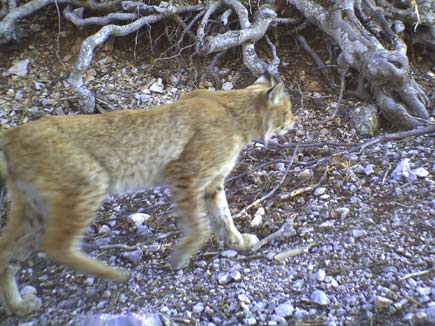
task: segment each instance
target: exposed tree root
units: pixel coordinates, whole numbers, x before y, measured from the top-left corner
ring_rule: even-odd
[[[33,0],[17,6],[16,0],[1,0],[0,19],[0,43],[19,39],[18,22],[38,10],[50,4],[66,4],[62,14],[69,22],[79,27],[91,25],[102,26],[99,31],[85,39],[75,65],[68,80],[78,96],[80,107],[84,112],[93,112],[95,108],[95,95],[84,83],[83,76],[91,63],[95,48],[103,44],[112,36],[125,36],[135,32],[146,26],[166,20],[175,22],[178,27],[168,40],[172,44],[165,52],[161,60],[178,57],[187,49],[194,50],[193,55],[205,56],[215,53],[218,60],[224,51],[240,46],[244,65],[256,76],[268,71],[279,80],[280,59],[275,45],[267,35],[268,31],[279,28],[283,29],[289,24],[293,27],[288,34],[297,34],[311,23],[327,34],[340,49],[337,68],[340,76],[339,103],[343,97],[346,71],[359,72],[359,90],[369,88],[381,112],[393,125],[408,129],[427,124],[430,118],[431,101],[415,80],[408,62],[405,43],[401,38],[407,24],[413,28],[412,42],[421,44],[435,50],[435,8],[430,0],[410,1],[406,8],[396,8],[393,1],[380,0],[310,1],[293,0],[271,0],[266,3],[260,2],[255,6],[242,0],[211,0],[201,4],[190,5],[162,2],[158,5],[150,5],[142,2],[113,0],[105,2],[97,2],[93,0]],[[331,80],[319,56],[310,47],[306,39],[300,35],[295,36],[320,68],[326,80]],[[256,43],[264,39],[270,48],[271,58],[262,58],[256,51]],[[216,64],[212,62],[205,73],[211,76],[217,86],[220,82]],[[289,6],[295,7],[304,17],[279,17],[280,13],[295,15],[296,10],[287,10]]]

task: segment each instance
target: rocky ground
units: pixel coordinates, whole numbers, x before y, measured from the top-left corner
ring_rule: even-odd
[[[254,201],[269,193],[269,197],[236,218],[236,224],[244,232],[252,232],[263,238],[286,225],[282,235],[253,254],[245,254],[225,249],[212,240],[193,259],[189,268],[176,272],[168,270],[166,262],[171,247],[179,235],[172,205],[166,189],[120,197],[108,196],[95,222],[87,233],[84,245],[89,253],[113,265],[122,266],[132,272],[127,284],[117,284],[82,275],[51,263],[42,252],[34,255],[19,273],[20,284],[34,286],[43,302],[41,310],[25,319],[9,317],[0,306],[0,324],[5,326],[74,325],[370,325],[435,325],[435,159],[435,133],[382,143],[352,152],[352,146],[363,141],[351,127],[346,115],[328,122],[321,122],[334,111],[337,91],[329,88],[306,54],[294,50],[293,40],[281,49],[284,77],[298,112],[297,128],[284,139],[274,139],[269,149],[257,144],[247,149],[226,185],[232,213],[237,214]],[[53,14],[52,29],[35,20],[31,26],[35,34],[22,44],[1,48],[0,75],[0,128],[9,128],[49,114],[77,114],[76,99],[64,80],[71,68],[82,40],[66,26],[60,36],[60,48],[57,44],[56,18]],[[99,110],[144,108],[174,100],[192,88],[208,86],[207,82],[192,83],[192,71],[183,70],[176,59],[151,65],[152,56],[145,46],[135,48],[132,39],[111,41],[95,54],[92,67],[87,74],[87,83],[107,100],[99,103]],[[253,79],[240,68],[240,61],[234,59],[223,67],[221,76],[225,87],[243,87]],[[423,65],[418,72],[418,81],[433,91],[435,73]],[[344,114],[360,104],[355,99],[344,102]],[[20,60],[20,69],[8,72]],[[379,134],[393,131],[383,128]],[[341,155],[330,155],[341,151],[348,152]],[[300,145],[295,152],[295,143],[312,145]]]

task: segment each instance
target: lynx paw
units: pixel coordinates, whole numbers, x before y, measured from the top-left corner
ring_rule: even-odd
[[[254,247],[259,241],[258,237],[256,235],[247,233],[243,233],[242,235],[243,239],[243,250],[247,251]]]
[[[38,297],[33,294],[29,293],[23,295],[22,301],[13,307],[9,307],[12,313],[18,316],[24,316],[32,313],[40,309],[41,305],[41,301]]]
[[[249,251],[259,240],[256,235],[247,233],[239,234],[241,233],[234,234],[234,235],[228,238],[226,243],[228,247],[239,251]]]
[[[191,257],[185,254],[179,252],[181,251],[175,250],[171,255],[169,259],[169,261],[170,265],[173,270],[177,270],[188,266],[190,258]]]

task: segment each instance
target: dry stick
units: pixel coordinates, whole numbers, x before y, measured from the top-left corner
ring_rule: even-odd
[[[387,262],[386,260],[382,260],[382,261],[370,263],[370,264],[358,266],[350,267],[345,267],[341,269],[337,269],[329,271],[327,274],[332,276],[344,273],[350,271],[354,271],[359,270],[372,268],[378,266],[382,266],[387,264]]]
[[[274,188],[269,192],[265,195],[258,199],[253,202],[240,211],[239,213],[233,216],[233,218],[237,218],[240,217],[246,213],[250,208],[255,207],[265,200],[272,196],[282,185],[285,180],[297,154],[298,146],[296,146],[293,152],[292,157],[283,176]]]
[[[293,257],[309,251],[312,247],[317,245],[317,243],[315,242],[310,242],[310,243],[303,245],[299,247],[293,248],[280,253],[274,256],[274,259],[279,262],[287,258]]]
[[[255,244],[250,251],[250,252],[255,253],[265,245],[269,243],[278,238],[280,238],[284,236],[291,236],[295,234],[295,231],[293,227],[293,220],[295,216],[295,213],[291,218],[284,223],[282,225],[277,231],[271,234],[270,234]]]
[[[434,272],[435,270],[434,268],[430,268],[430,269],[425,270],[408,274],[399,279],[398,281],[401,282],[407,279],[417,277],[422,276],[431,272]]]
[[[318,55],[310,46],[304,37],[300,35],[299,34],[296,38],[302,47],[311,57],[317,66],[320,70],[322,74],[328,81],[330,80],[328,75],[326,74],[325,69],[326,67]]]
[[[340,70],[340,83],[339,94],[337,102],[336,107],[332,115],[321,121],[321,123],[324,123],[335,119],[340,111],[341,103],[342,101],[345,88],[345,77],[348,71],[348,67],[345,68]]]
[[[374,138],[365,142],[361,143],[346,150],[335,153],[334,154],[317,159],[305,162],[305,166],[314,166],[329,160],[333,157],[352,153],[358,151],[362,151],[366,148],[377,144],[382,142],[394,140],[400,140],[409,137],[422,135],[426,134],[435,133],[435,125],[429,125],[429,126],[417,128],[405,131],[396,132],[396,133],[385,134]]]

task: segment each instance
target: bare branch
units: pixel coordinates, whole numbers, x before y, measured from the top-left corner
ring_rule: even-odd
[[[64,4],[65,3],[71,3],[72,0],[31,0],[23,5],[10,10],[3,18],[0,22],[0,44],[9,42],[17,38],[15,25],[18,20],[23,18],[44,7],[55,2]]]
[[[81,108],[86,112],[92,112],[95,108],[95,98],[91,91],[84,85],[83,79],[83,75],[92,61],[94,48],[101,45],[111,36],[124,36],[136,31],[145,25],[155,23],[162,20],[170,15],[174,14],[173,8],[169,7],[168,12],[165,14],[147,16],[139,18],[135,21],[129,24],[121,26],[115,25],[107,25],[103,27],[96,33],[86,38],[82,45],[77,61],[69,77],[68,81],[79,97],[79,103]],[[198,11],[204,8],[201,4],[196,6],[180,6],[175,9],[175,13],[179,14],[191,11]]]

